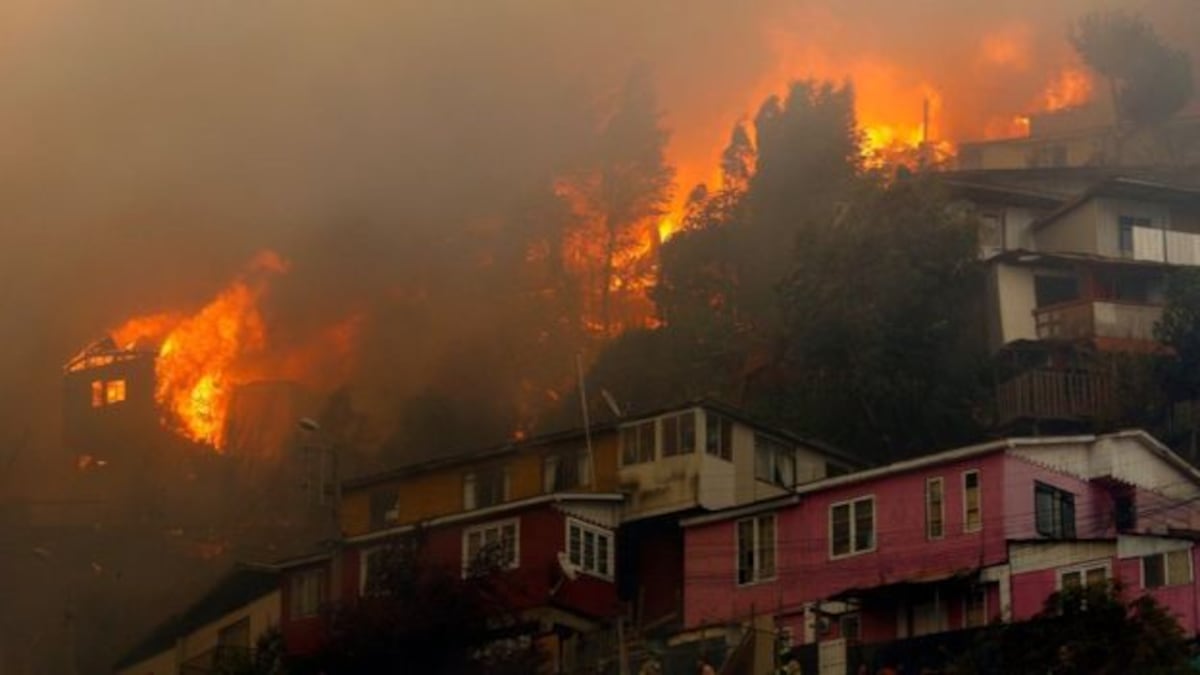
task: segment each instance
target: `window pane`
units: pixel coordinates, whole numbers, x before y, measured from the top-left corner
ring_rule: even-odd
[[[551,455],[544,458],[543,467],[543,491],[547,493],[553,492],[558,489],[557,473],[558,469],[558,456]]]
[[[639,439],[638,443],[639,451],[639,460],[643,462],[649,462],[655,460],[655,423],[653,420],[639,425]]]
[[[964,490],[965,518],[964,529],[970,531],[978,529],[981,524],[981,510],[979,488],[979,474],[975,471],[964,474]]]
[[[1145,588],[1156,588],[1164,585],[1165,581],[1164,558],[1161,554],[1155,555],[1147,556],[1142,559],[1143,567],[1143,582]]]
[[[1062,589],[1076,588],[1080,587],[1082,583],[1082,574],[1078,571],[1071,572],[1065,573],[1062,576]]]
[[[754,520],[749,520],[738,521],[737,532],[738,566],[738,583],[748,583],[753,580],[754,558]]]
[[[581,544],[581,532],[579,527],[572,525],[569,529],[569,535],[568,554],[570,562],[576,565],[582,565]]]
[[[1167,581],[1168,585],[1179,585],[1191,583],[1190,551],[1186,550],[1172,551],[1166,555]]]
[[[104,405],[104,384],[100,381],[93,381],[91,384],[91,407],[100,407]]]
[[[609,535],[602,535],[597,538],[598,549],[597,547],[597,570],[601,575],[609,575],[609,567],[608,563],[609,557]]]
[[[776,467],[777,473],[775,482],[779,485],[786,487],[793,487],[796,483],[796,467],[795,456],[792,450],[781,446],[777,451],[776,460]]]
[[[831,507],[831,549],[833,555],[843,555],[850,552],[850,507],[847,503]]]
[[[583,536],[583,542],[584,546],[583,553],[583,569],[590,571],[594,571],[596,566],[595,563],[595,534],[590,531],[584,531]]]
[[[623,428],[621,432],[622,462],[625,466],[637,463],[638,459],[637,445],[638,437],[636,427]]]
[[[679,417],[679,452],[684,453],[690,453],[694,452],[696,443],[695,435],[695,426],[696,424],[694,412],[688,412]]]
[[[1085,583],[1090,586],[1104,583],[1107,577],[1105,568],[1101,567],[1086,570],[1085,575]]]
[[[770,482],[772,479],[774,457],[771,448],[757,437],[755,438],[755,476],[758,480]]]
[[[1067,493],[1061,493],[1062,502],[1060,511],[1061,525],[1060,523],[1061,536],[1068,538],[1075,538],[1075,516],[1074,495]]]
[[[854,550],[859,551],[869,550],[874,547],[873,508],[873,499],[865,499],[854,503],[855,518],[854,531]]]
[[[680,453],[679,442],[679,418],[676,416],[662,418],[663,450],[663,456],[672,456]]]
[[[943,536],[943,483],[941,479],[930,479],[927,483],[927,537],[936,538]]]
[[[758,542],[759,568],[757,578],[762,579],[775,577],[775,516],[765,516],[758,519]]]
[[[721,420],[721,458],[728,460],[732,460],[732,436],[733,424],[731,420],[723,418]]]
[[[721,447],[720,428],[720,418],[711,412],[705,412],[705,452],[710,455],[719,456]]]

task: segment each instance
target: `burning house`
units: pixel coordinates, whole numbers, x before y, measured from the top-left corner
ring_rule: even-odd
[[[142,343],[120,348],[110,336],[88,346],[64,366],[63,389],[63,429],[65,446],[82,468],[94,463],[99,465],[131,459],[139,454],[139,445],[162,440],[163,433],[155,398],[155,368],[156,352]]]

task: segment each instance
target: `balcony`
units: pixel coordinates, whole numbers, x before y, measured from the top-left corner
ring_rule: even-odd
[[[1118,301],[1078,301],[1058,304],[1034,310],[1037,338],[1043,340],[1093,340],[1099,338],[1146,342],[1155,342],[1154,328],[1161,318],[1163,310],[1162,306]]]
[[[1123,252],[1125,256],[1139,261],[1158,262],[1167,264],[1196,266],[1200,264],[1200,234],[1139,226],[1133,226],[1131,239],[1132,249],[1125,248]]]
[[[996,423],[1001,426],[1020,420],[1088,421],[1103,416],[1113,408],[1114,395],[1110,379],[1099,373],[1086,371],[1033,370],[1022,373],[998,386],[996,390]]]

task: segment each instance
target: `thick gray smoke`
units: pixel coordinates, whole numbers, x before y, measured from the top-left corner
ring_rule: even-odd
[[[634,63],[649,64],[657,81],[674,154],[682,161],[702,161],[719,150],[720,139],[768,78],[807,75],[801,63],[780,74],[779,42],[813,46],[828,63],[886,60],[922,76],[943,92],[947,132],[969,135],[981,109],[1020,109],[1063,57],[1070,20],[1103,4],[1093,0],[962,3],[955,0],[829,2],[670,0],[652,3],[542,0],[415,2],[293,0],[178,2],[123,0],[11,0],[0,11],[0,203],[4,206],[0,252],[0,329],[7,339],[0,361],[0,437],[7,448],[27,432],[30,454],[54,448],[57,368],[75,349],[133,313],[196,306],[224,284],[257,249],[273,248],[295,263],[275,309],[282,333],[300,335],[354,308],[383,313],[368,325],[368,354],[387,367],[368,369],[411,388],[460,336],[480,332],[479,320],[452,303],[402,312],[437,288],[469,287],[473,262],[462,244],[586,154],[614,90]],[[1030,48],[1027,66],[1007,69],[974,69],[983,35],[1012,26]],[[1145,10],[1172,39],[1196,35],[1197,13],[1189,0],[1134,0],[1107,4]]]

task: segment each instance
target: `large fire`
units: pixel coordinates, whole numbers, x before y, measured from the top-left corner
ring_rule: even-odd
[[[132,318],[110,332],[116,344],[125,348],[155,349],[157,353],[155,397],[167,427],[187,438],[220,451],[226,447],[226,424],[233,393],[239,385],[258,380],[278,378],[296,381],[312,381],[316,372],[335,379],[344,378],[363,319],[355,313],[325,328],[302,343],[285,347],[270,343],[268,327],[260,306],[273,278],[285,273],[289,265],[278,255],[269,251],[258,254],[245,271],[194,313],[171,311]]]

